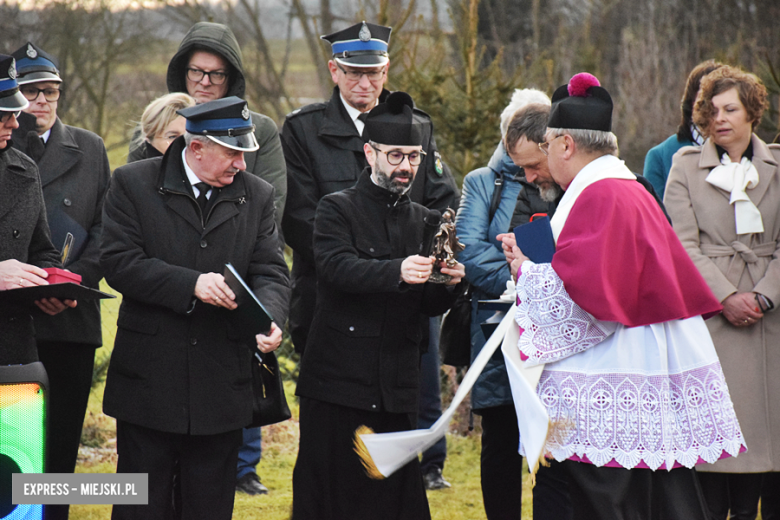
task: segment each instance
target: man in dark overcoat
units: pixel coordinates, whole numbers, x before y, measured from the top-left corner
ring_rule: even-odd
[[[422,331],[420,315],[433,316],[443,313],[456,298],[456,286],[466,272],[462,264],[440,270],[453,278],[445,285],[427,283],[435,261],[423,251],[424,219],[431,211],[409,199],[408,193],[424,155],[422,148],[425,121],[413,112],[411,97],[398,91],[370,113],[365,124],[369,141],[363,148],[369,166],[354,187],[324,197],[318,207],[313,236],[318,282],[317,305],[296,391],[300,398],[300,447],[293,478],[293,518],[327,520],[360,518],[413,520],[430,518],[420,466],[416,459],[387,479],[378,482],[367,477],[353,448],[354,430],[363,424],[379,432],[407,430],[413,426],[409,417],[417,411],[419,386],[419,362]]]
[[[387,80],[389,65],[388,50],[391,28],[370,23],[362,22],[321,38],[331,43],[333,55],[327,65],[335,86],[329,102],[306,105],[288,115],[282,129],[281,140],[287,167],[288,196],[282,223],[286,242],[293,250],[293,291],[291,300],[290,333],[297,352],[303,353],[313,317],[317,280],[312,242],[315,213],[319,201],[323,196],[354,186],[367,164],[363,150],[365,141],[361,138],[366,114],[385,101],[389,93],[384,87]],[[437,150],[431,118],[422,111],[414,109],[422,124],[422,146],[427,155],[408,194],[411,200],[428,208],[443,212],[449,207],[457,211],[459,196],[457,185]],[[431,319],[432,338],[425,329],[424,337],[429,349],[422,359],[421,408],[419,412],[419,427],[429,427],[441,414],[439,379],[438,332],[440,319]],[[441,476],[446,456],[446,439],[442,439],[423,454],[423,468],[430,490],[450,486]]]
[[[13,53],[17,61],[19,90],[31,104],[20,117],[20,126],[13,132],[14,146],[32,158],[38,165],[53,243],[61,249],[67,233],[74,234],[74,241],[64,267],[82,277],[82,285],[97,289],[103,276],[99,263],[99,242],[102,229],[102,206],[110,176],[110,168],[103,140],[92,132],[63,124],[57,113],[62,82],[55,58],[29,42]],[[36,338],[39,358],[46,369],[49,379],[50,398],[47,418],[50,430],[58,433],[47,437],[47,471],[54,473],[72,473],[75,469],[81,432],[91,387],[95,350],[102,345],[100,300],[83,301],[75,310],[53,316],[41,315],[35,318]],[[67,520],[69,505],[50,505],[45,508],[46,518]]]
[[[45,267],[61,267],[59,253],[51,242],[37,168],[34,162],[11,146],[13,130],[18,127],[17,119],[22,111],[29,103],[19,91],[15,61],[10,55],[0,55],[0,291],[47,284]],[[0,365],[28,364],[38,360],[34,335],[33,320],[29,310],[14,303],[0,303]],[[48,314],[55,314],[66,308],[65,302],[51,299],[36,302],[39,308]],[[75,307],[76,302],[67,302],[68,306]]]
[[[149,473],[149,506],[114,506],[112,518],[157,519],[170,515],[173,474],[177,471],[181,479],[182,517],[187,519],[230,520],[234,501],[237,455],[242,439],[242,428],[252,420],[251,359],[255,348],[268,353],[279,346],[288,308],[289,279],[274,220],[273,186],[244,171],[244,152],[258,149],[248,108],[245,101],[232,96],[179,111],[187,119],[185,135],[173,142],[163,157],[129,164],[114,171],[104,208],[101,262],[108,283],[123,294],[114,348],[105,389],[104,411],[117,419],[118,473]],[[233,326],[231,315],[235,297],[221,274],[229,261],[275,319],[271,332],[255,336],[256,345],[248,345]]]

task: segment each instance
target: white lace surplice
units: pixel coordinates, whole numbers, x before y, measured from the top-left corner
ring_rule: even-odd
[[[599,466],[666,468],[682,465],[688,467],[704,462],[713,462],[727,455],[736,456],[745,446],[727,387],[709,332],[700,316],[645,326],[633,327],[599,321],[572,301],[551,265],[525,262],[516,287],[519,301],[516,319],[523,331],[517,344],[529,365],[547,363],[536,391],[549,415],[551,427],[546,449],[559,461],[570,458],[589,461]]]

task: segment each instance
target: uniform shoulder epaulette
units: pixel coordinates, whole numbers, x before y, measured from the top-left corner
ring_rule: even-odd
[[[324,102],[320,103],[313,103],[299,108],[293,111],[286,115],[286,118],[289,119],[305,114],[318,111],[322,111],[327,107],[327,103]]]
[[[415,109],[413,109],[415,113],[424,117],[428,119],[431,119],[430,115],[428,114],[424,111],[416,107],[413,108]]]

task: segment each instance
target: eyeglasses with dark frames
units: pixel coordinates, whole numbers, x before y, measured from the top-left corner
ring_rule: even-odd
[[[552,140],[543,142],[544,143],[538,143],[538,147],[541,152],[546,156],[549,154],[549,148],[550,144],[558,138],[563,136],[566,134],[560,134],[553,138]]]
[[[336,65],[344,74],[346,78],[350,81],[359,81],[364,74],[371,82],[379,81],[383,77],[385,72],[384,67],[380,70],[363,71],[353,70],[347,70],[343,68],[340,64],[336,63]]]
[[[191,81],[198,83],[202,80],[204,76],[208,76],[210,82],[214,85],[222,85],[226,80],[228,76],[228,73],[221,71],[206,71],[195,68],[189,67],[186,69],[187,73],[187,78]]]
[[[46,101],[51,102],[56,101],[60,98],[61,90],[57,88],[48,88],[40,89],[31,85],[20,86],[20,91],[28,101],[35,101],[38,97],[40,93],[43,93]]]
[[[384,151],[371,144],[370,146],[375,150],[386,155],[388,164],[394,166],[398,166],[403,162],[404,158],[408,158],[409,164],[412,166],[419,166],[426,155],[425,151],[414,151],[406,154],[398,150]]]
[[[0,124],[4,124],[10,120],[11,116],[12,116],[18,119],[21,113],[21,110],[17,111],[12,111],[14,112],[1,111],[0,114]]]

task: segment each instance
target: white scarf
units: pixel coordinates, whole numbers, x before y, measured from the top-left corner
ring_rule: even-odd
[[[728,154],[724,153],[721,159],[721,165],[714,168],[705,179],[708,183],[730,193],[730,204],[734,205],[736,228],[737,235],[764,232],[762,217],[758,209],[746,193],[746,189],[755,188],[759,182],[759,176],[755,167],[749,159],[744,156],[739,163],[732,162]]]

